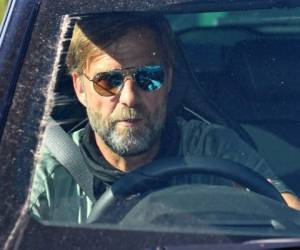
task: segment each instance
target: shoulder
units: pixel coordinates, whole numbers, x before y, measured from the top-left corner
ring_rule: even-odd
[[[238,136],[233,130],[216,124],[210,124],[195,120],[185,121],[181,119],[178,124],[181,129],[181,138],[180,145],[182,154],[187,156],[190,155],[216,158],[221,159],[230,160],[251,168],[264,175],[264,174],[268,175],[270,169],[264,159],[258,155],[256,151]]]
[[[186,120],[180,117],[176,118],[177,123],[181,129],[181,131],[184,135],[188,135],[193,134],[195,137],[195,132],[197,136],[213,135],[218,136],[230,135],[228,136],[236,136],[236,133],[232,130],[223,126],[216,124],[206,122],[199,120],[192,119],[190,120]]]
[[[59,183],[72,183],[73,179],[65,167],[61,165],[47,148],[44,144],[42,146],[39,152],[37,163],[34,170],[30,200],[31,205],[38,203],[42,199],[49,199],[55,187],[56,188]],[[81,136],[83,131],[81,130],[75,132],[71,135],[74,142],[79,146]]]
[[[233,161],[241,164],[246,167],[248,167],[266,178],[271,179],[274,186],[281,192],[286,192],[293,193],[282,181],[277,178],[268,164],[253,148],[244,141],[232,130],[219,125],[205,123],[201,121],[195,120],[186,121],[180,118],[176,121],[181,129],[181,140],[180,142],[181,154],[187,156],[198,156],[209,157]]]
[[[55,172],[56,169],[59,169],[60,165],[58,161],[53,157],[46,147],[42,147],[39,153],[38,159],[34,171],[32,187],[31,194],[31,203],[35,203],[35,202],[41,194],[45,192],[47,188],[46,185],[52,177]]]
[[[215,158],[234,161],[250,168],[266,176],[271,176],[272,173],[268,165],[264,159],[258,155],[256,151],[244,141],[232,130],[219,125],[206,123],[196,120],[185,121],[180,119],[178,124],[181,129],[181,142],[180,140],[181,153],[186,156],[199,156]]]
[[[199,154],[207,156],[213,156],[220,157],[229,150],[247,147],[243,151],[250,149],[244,141],[232,130],[217,124],[211,124],[198,120],[191,120],[187,121],[181,118],[177,118],[177,122],[181,132],[181,142],[182,150],[186,153],[192,153]]]

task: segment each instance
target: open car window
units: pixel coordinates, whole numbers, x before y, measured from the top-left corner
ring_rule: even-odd
[[[299,112],[298,65],[300,61],[300,8],[273,8],[242,10],[218,9],[214,11],[210,8],[191,11],[191,7],[181,10],[179,5],[172,11],[159,13],[170,24],[176,45],[172,75],[172,86],[169,96],[167,110],[169,119],[160,132],[167,135],[160,145],[165,151],[157,151],[167,156],[152,164],[150,172],[145,165],[140,172],[117,170],[102,153],[94,136],[95,127],[90,126],[91,113],[86,108],[87,97],[81,99],[74,84],[74,76],[67,66],[67,57],[75,26],[79,23],[95,23],[117,16],[112,9],[101,14],[90,11],[62,13],[47,28],[48,39],[44,36],[46,24],[40,16],[36,18],[41,24],[31,28],[33,39],[18,77],[14,99],[6,108],[11,110],[6,113],[8,123],[22,124],[21,129],[13,130],[8,124],[2,138],[12,146],[24,143],[24,147],[18,146],[18,157],[12,158],[14,171],[6,186],[18,193],[16,198],[11,194],[9,201],[13,204],[26,204],[22,213],[31,227],[46,228],[55,233],[57,229],[68,234],[75,228],[79,235],[87,229],[137,232],[157,234],[166,233],[199,235],[209,233],[227,240],[227,236],[242,237],[248,235],[252,239],[272,237],[296,237],[300,230],[300,215],[298,211],[287,206],[279,193],[286,193],[300,197]],[[101,68],[91,76],[91,71],[85,71],[81,78],[93,93],[93,98],[98,94],[102,99],[113,101],[128,85],[121,85],[126,76],[132,77],[136,91],[147,92],[147,97],[169,77],[162,55],[160,61],[155,59],[148,63],[131,67],[114,66],[113,69]],[[109,89],[99,90],[93,81],[96,76],[98,72],[105,81],[115,80],[119,92],[109,85]],[[78,174],[67,168],[68,161],[81,162],[86,169]],[[24,119],[19,110],[14,117],[13,113],[20,106],[26,107],[27,115]],[[89,216],[95,209],[99,215],[90,225]],[[121,118],[125,120],[142,120],[142,113],[137,113],[135,118]],[[23,232],[25,238],[30,238],[36,229]],[[60,132],[48,133],[51,127],[59,126]],[[118,15],[125,16],[137,13],[119,11]],[[157,13],[147,12],[143,16],[156,17]],[[152,53],[163,53],[156,46]],[[30,247],[30,243],[22,242],[20,246]],[[11,227],[17,231],[17,224],[11,223]],[[82,177],[83,187],[76,181]],[[97,165],[100,161],[103,165],[99,171]],[[148,36],[141,32],[142,41]],[[76,154],[84,154],[83,158],[77,158]],[[95,146],[88,146],[92,139]],[[70,142],[65,143],[65,135]],[[184,132],[173,132],[177,129]]]
[[[299,193],[296,170],[298,166],[296,157],[291,157],[296,152],[295,141],[295,135],[291,136],[291,130],[298,131],[297,125],[291,125],[293,119],[297,119],[297,111],[290,108],[297,106],[297,85],[296,78],[297,70],[291,72],[291,68],[286,62],[296,62],[298,45],[295,40],[298,34],[297,27],[292,28],[286,16],[292,15],[297,20],[297,9],[290,12],[275,10],[253,11],[243,12],[194,13],[181,15],[166,15],[178,40],[178,47],[181,51],[176,54],[176,61],[174,69],[172,90],[169,97],[171,105],[169,112],[173,116],[179,116],[187,121],[197,120],[206,128],[217,124],[233,130],[241,139],[261,157],[256,159],[262,161],[271,168],[275,175],[287,185],[282,188],[281,192]],[[53,93],[48,101],[48,106],[45,118],[49,115],[70,135],[82,151],[83,136],[77,135],[86,129],[88,119],[85,108],[75,91],[66,64],[66,58],[74,24],[79,22],[91,22],[93,26],[96,19],[110,18],[109,14],[97,16],[93,15],[77,16],[63,16],[61,24],[61,34],[66,40],[60,40],[52,80]],[[202,145],[204,152],[192,156],[208,157],[235,160],[230,158],[234,148],[229,146],[229,156],[219,156],[215,152],[206,153],[205,150],[216,150],[208,143]],[[56,164],[64,164],[60,160],[50,164],[49,169],[42,169],[48,173],[47,179],[60,174],[64,176],[65,166],[59,170]],[[48,151],[52,154],[50,146],[46,145],[46,156],[44,155],[45,145],[42,145],[36,177],[49,159]],[[89,200],[84,206],[85,213],[79,210],[75,220],[70,222],[86,223],[83,213],[88,216],[93,207],[93,201]],[[52,213],[58,213],[56,222],[69,222],[63,207],[55,209]],[[253,161],[250,156],[246,156],[245,164],[254,164],[253,168],[262,176],[266,173]],[[52,183],[53,187],[46,186],[44,192],[51,197],[51,192],[64,192]],[[37,202],[37,211],[42,205],[38,203],[41,192],[36,193],[34,181],[32,203]],[[45,215],[44,220],[55,220],[56,216]],[[60,151],[65,151],[62,146],[54,145]],[[281,154],[273,153],[281,147]],[[93,186],[91,192],[96,192],[97,187]],[[99,152],[106,164],[106,157]],[[288,26],[288,32],[284,30],[283,26]],[[246,154],[240,145],[242,154]],[[43,220],[43,214],[37,213]],[[286,131],[286,124],[291,126]],[[111,186],[110,181],[104,185]],[[125,206],[122,202],[119,209]],[[77,205],[71,204],[70,209]],[[55,144],[63,145],[59,141]],[[88,181],[95,181],[94,177]],[[243,163],[242,159],[236,162]],[[69,196],[76,195],[70,192]],[[278,17],[274,22],[274,16]],[[97,92],[95,84],[93,88]],[[87,73],[83,76],[88,78]],[[222,150],[217,146],[217,150]],[[156,227],[151,224],[151,228]]]

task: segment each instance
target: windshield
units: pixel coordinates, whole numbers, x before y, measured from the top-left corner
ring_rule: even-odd
[[[49,99],[45,117],[48,125],[38,152],[30,199],[30,209],[32,216],[40,221],[66,226],[72,225],[111,228],[173,232],[210,232],[223,234],[278,235],[298,236],[300,231],[300,183],[300,156],[299,111],[300,89],[298,85],[300,62],[300,8],[274,9],[264,10],[173,14],[109,13],[96,15],[63,16],[61,36],[65,38],[58,47],[55,69],[56,85]]]

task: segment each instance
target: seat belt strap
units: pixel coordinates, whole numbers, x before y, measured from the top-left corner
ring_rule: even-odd
[[[50,118],[45,130],[43,143],[61,165],[65,167],[75,180],[84,192],[94,203],[96,200],[93,189],[93,175],[89,170],[87,165],[83,158],[78,145],[76,145],[69,134],[63,130],[61,126],[57,122]]]

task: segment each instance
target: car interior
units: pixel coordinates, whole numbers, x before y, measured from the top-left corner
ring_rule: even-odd
[[[300,176],[299,157],[299,98],[300,90],[298,85],[299,73],[299,60],[300,50],[297,26],[288,30],[282,29],[278,32],[278,23],[267,23],[266,27],[257,25],[227,25],[216,28],[195,28],[180,32],[180,37],[186,49],[187,56],[194,68],[198,79],[198,83],[204,85],[209,97],[248,133],[255,144],[259,153],[266,159],[276,174],[290,186],[295,193],[299,195],[300,189],[298,180]],[[210,41],[200,41],[201,37],[208,37]],[[192,41],[192,37],[198,38],[197,42]]]
[[[170,110],[188,119],[200,119],[206,122],[222,124],[234,130],[266,159],[278,177],[288,184],[296,194],[300,196],[300,185],[298,181],[300,174],[300,157],[299,110],[298,106],[300,91],[298,84],[299,75],[300,35],[297,24],[285,29],[281,27],[286,23],[284,19],[275,22],[271,17],[277,13],[269,10],[256,12],[261,19],[261,23],[254,23],[250,20],[256,11],[249,12],[249,18],[244,18],[239,12],[221,13],[207,13],[217,17],[218,25],[213,24],[205,25],[198,21],[205,13],[167,16],[176,34],[180,49],[178,53],[171,99]],[[67,73],[63,53],[60,62],[59,79],[55,91],[55,104],[52,111],[52,117],[59,122],[66,131],[71,132],[82,126],[86,120],[85,112],[74,95],[70,78]],[[69,28],[67,36],[71,36],[72,28]],[[64,50],[67,51],[68,41],[64,45]]]

